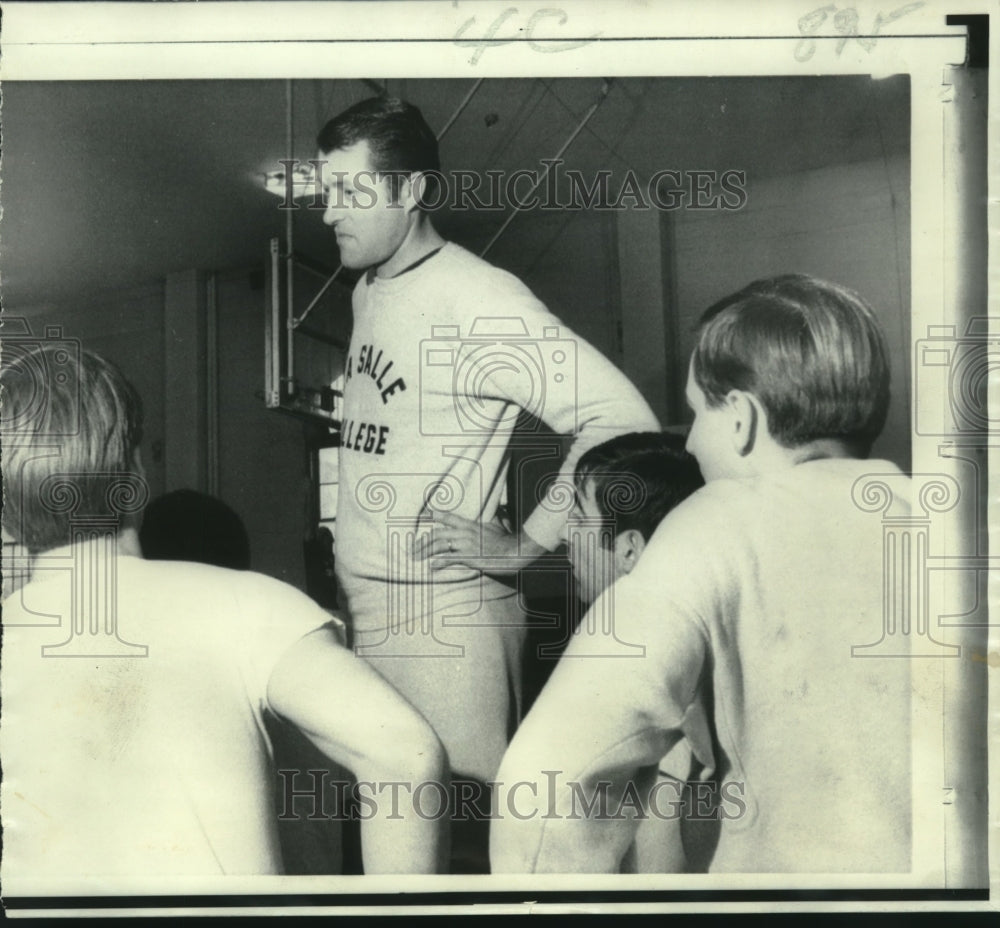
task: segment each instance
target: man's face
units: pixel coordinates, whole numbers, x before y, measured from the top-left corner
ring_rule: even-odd
[[[377,177],[373,169],[368,141],[362,140],[346,148],[319,154],[318,158],[325,161],[323,179],[327,204],[323,221],[334,229],[343,266],[354,269],[363,269],[382,264],[394,255],[405,239],[409,228],[410,207],[405,195],[397,202],[392,202],[388,176]],[[402,189],[408,192],[409,184],[403,180]]]
[[[704,394],[694,378],[693,365],[689,365],[689,371],[685,394],[687,403],[694,414],[694,420],[686,442],[686,450],[695,457],[706,482],[737,474],[733,469],[735,451],[731,440],[731,420],[725,406],[710,407]]]
[[[607,545],[610,538],[610,525],[603,517],[594,496],[594,480],[587,480],[582,488],[576,491],[574,505],[564,531],[564,538],[568,547],[568,557],[571,564],[578,597],[586,604],[593,602],[607,586],[615,582],[618,575],[618,566],[615,550],[602,544],[602,539]]]

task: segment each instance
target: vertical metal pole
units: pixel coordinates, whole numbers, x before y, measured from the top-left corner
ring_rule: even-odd
[[[293,208],[286,209],[286,288],[286,369],[284,382],[281,386],[282,398],[291,397],[294,393],[294,363],[293,338],[295,325],[293,276],[294,268]],[[291,79],[286,79],[286,159],[291,159],[293,150],[293,87]]]
[[[265,390],[265,403],[270,408],[280,407],[282,399],[281,362],[281,331],[279,326],[281,321],[280,304],[281,295],[280,280],[281,258],[280,238],[275,237],[270,239],[268,261],[266,269],[266,280],[268,291],[267,305],[269,313],[265,330],[266,353]]]

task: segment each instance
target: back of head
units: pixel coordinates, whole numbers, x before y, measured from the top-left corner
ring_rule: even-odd
[[[317,138],[318,149],[324,154],[347,148],[361,141],[367,142],[371,153],[372,167],[375,171],[396,172],[439,171],[438,141],[417,107],[397,98],[387,97],[373,97],[357,103],[326,123]]]
[[[577,462],[574,478],[578,491],[584,492],[589,483],[601,516],[614,520],[617,535],[636,528],[647,541],[664,517],[675,507],[704,483],[696,460],[684,450],[685,439],[681,436],[655,432],[638,432],[618,436],[587,450]]]
[[[250,550],[248,534],[238,514],[222,501],[209,495],[190,489],[180,489],[163,495],[152,501],[146,508],[139,534],[143,556],[148,559],[190,561],[241,570],[250,569]]]
[[[805,275],[785,275],[754,282],[710,307],[701,318],[698,341],[692,359],[692,373],[710,408],[719,406],[732,389],[752,393],[766,410],[769,435],[783,447],[794,448],[825,438],[841,441],[853,456],[865,458],[885,423],[889,401],[889,367],[885,339],[871,308],[852,290]]]
[[[3,524],[7,533],[35,554],[71,542],[71,516],[106,516],[124,513],[126,523],[146,496],[136,452],[142,436],[142,403],[136,391],[115,366],[94,353],[61,342],[22,352],[15,344],[4,342],[0,378],[0,404],[2,408],[4,499]]]

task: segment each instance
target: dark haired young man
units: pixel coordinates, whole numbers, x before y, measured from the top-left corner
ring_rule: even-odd
[[[574,470],[575,500],[564,534],[577,593],[583,603],[590,604],[618,579],[629,575],[638,565],[648,543],[663,517],[704,484],[697,462],[685,449],[685,437],[659,431],[619,435],[583,453]],[[624,870],[642,872],[664,872],[679,866],[700,865],[704,846],[712,841],[712,833],[693,823],[690,789],[686,785],[692,771],[692,758],[685,744],[679,744],[658,765],[658,780],[675,796],[674,814],[659,821],[651,816],[636,832],[634,849],[623,862]],[[614,609],[613,593],[607,608]]]
[[[591,603],[611,584],[634,569],[656,527],[669,512],[704,483],[695,459],[684,450],[685,438],[660,431],[617,436],[585,452],[577,463],[574,474],[575,500],[564,533],[578,595],[583,602]],[[590,543],[596,535],[597,544]]]
[[[416,106],[387,97],[358,103],[326,124],[318,138],[327,202],[325,221],[334,231],[344,266],[366,270],[353,294],[354,325],[346,371],[336,542],[338,581],[346,596],[356,648],[427,717],[445,744],[455,777],[484,783],[492,779],[519,717],[524,616],[514,590],[489,574],[510,574],[556,546],[567,512],[550,497],[528,517],[520,534],[509,534],[495,521],[506,482],[509,438],[524,409],[574,442],[561,471],[568,478],[581,451],[617,433],[659,428],[642,396],[616,367],[554,317],[517,278],[439,236],[426,205],[431,186],[439,180],[437,142]],[[453,843],[455,869],[480,871],[487,867],[484,821],[467,853],[459,837]],[[474,785],[475,803],[489,805],[489,797]]]

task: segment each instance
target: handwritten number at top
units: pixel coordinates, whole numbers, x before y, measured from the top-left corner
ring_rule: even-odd
[[[581,47],[593,41],[597,35],[581,40],[571,40],[558,42],[537,40],[535,36],[535,29],[545,20],[558,19],[558,26],[565,26],[569,16],[562,10],[555,8],[537,9],[517,31],[523,34],[513,38],[503,39],[496,38],[498,31],[513,17],[519,14],[518,8],[511,7],[504,10],[490,25],[481,38],[465,38],[476,24],[477,18],[473,15],[460,27],[455,36],[454,42],[457,46],[475,49],[469,63],[475,65],[487,49],[524,40],[533,51],[545,53],[563,52]]]
[[[871,52],[875,46],[882,27],[925,5],[923,1],[909,3],[886,14],[879,11],[868,34],[859,34],[860,17],[856,9],[851,7],[838,9],[834,3],[820,7],[798,19],[798,28],[802,37],[796,45],[794,56],[797,61],[806,62],[812,58],[816,49],[815,37],[833,13],[832,27],[836,35],[840,36],[835,47],[835,55],[840,56],[848,41],[854,39],[867,52]]]

